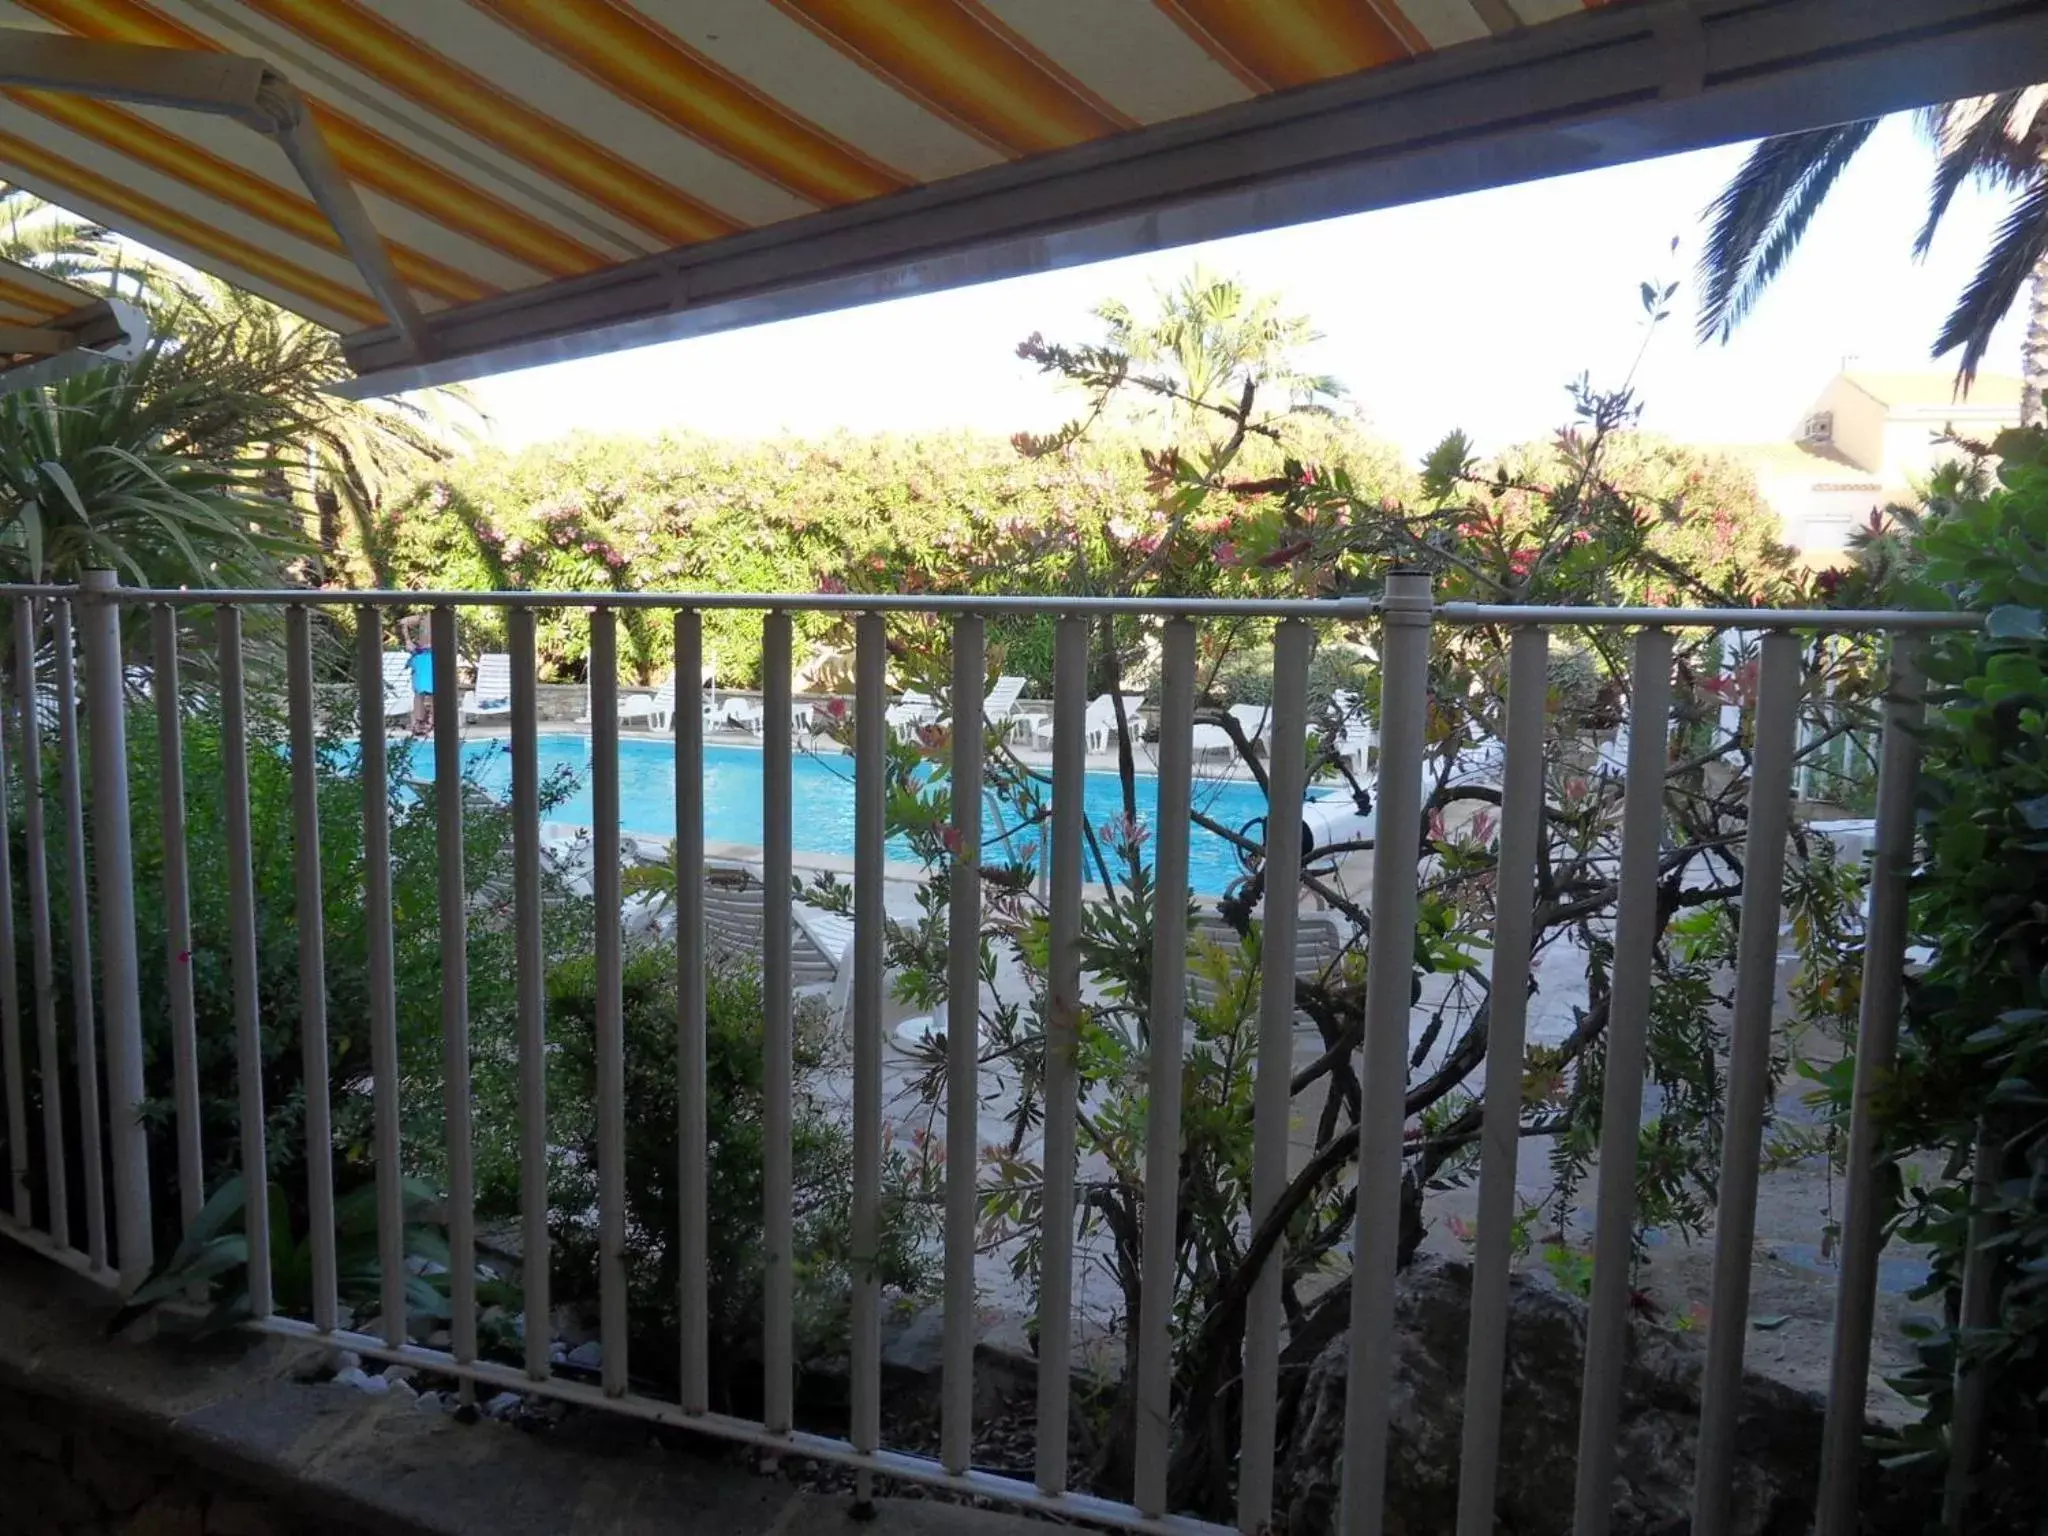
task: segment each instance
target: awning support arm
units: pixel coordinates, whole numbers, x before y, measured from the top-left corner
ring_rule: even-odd
[[[22,355],[47,356],[68,350],[77,344],[71,333],[56,328],[43,326],[0,325],[0,355]]]
[[[415,357],[424,361],[430,354],[426,320],[399,276],[354,187],[340,171],[301,94],[287,78],[260,59],[237,55],[109,42],[17,28],[0,28],[0,84],[211,113],[236,119],[276,140],[299,174],[310,196],[332,224],[343,248]]]

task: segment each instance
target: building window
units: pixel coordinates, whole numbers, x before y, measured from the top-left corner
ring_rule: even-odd
[[[1800,441],[1808,443],[1831,444],[1833,437],[1833,416],[1831,410],[1811,413],[1804,421]]]

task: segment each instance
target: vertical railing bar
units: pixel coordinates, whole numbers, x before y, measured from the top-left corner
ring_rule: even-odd
[[[972,613],[956,620],[953,627],[951,789],[953,853],[948,920],[946,1071],[945,1299],[942,1343],[941,1462],[950,1472],[965,1472],[971,1460],[973,1421],[973,1357],[975,1348],[978,1122],[981,891],[979,874],[984,756],[983,690],[986,682],[985,620]]]
[[[65,824],[68,933],[76,1042],[79,1119],[88,1258],[94,1271],[105,1267],[107,1259],[104,1152],[92,941],[85,856],[83,794],[80,772],[73,617],[70,599],[56,599],[52,609],[59,734],[60,787]]]
[[[24,1229],[31,1225],[32,1213],[29,1185],[29,1143],[21,1003],[16,945],[9,778],[4,725],[0,727],[0,1072],[5,1078],[11,1221]],[[4,704],[0,704],[0,721],[4,721]],[[32,698],[23,706],[32,708]]]
[[[520,1128],[524,1365],[530,1379],[546,1380],[550,1372],[550,1256],[546,1095],[545,963],[539,809],[537,660],[534,611],[517,607],[506,614],[510,665],[510,751]]]
[[[1384,1492],[1393,1361],[1393,1330],[1414,941],[1417,913],[1423,770],[1433,609],[1428,576],[1401,570],[1388,575],[1383,608],[1381,731],[1378,743],[1368,976],[1361,1061],[1361,1106],[1344,1478],[1339,1529],[1351,1536],[1377,1536],[1384,1526]]]
[[[856,620],[854,740],[855,847],[853,973],[849,999],[853,1053],[853,1267],[851,1309],[851,1442],[856,1450],[875,1451],[880,1444],[880,1297],[879,1276],[884,957],[886,930],[885,891],[887,767],[885,729],[887,652],[885,619],[869,612]]]
[[[629,1306],[625,1260],[626,1221],[622,903],[617,632],[617,611],[602,607],[592,611],[589,672],[592,725],[593,874],[597,987],[595,1037],[597,1051],[601,1382],[607,1395],[618,1396],[627,1391]]]
[[[191,912],[185,803],[182,691],[177,609],[161,604],[152,609],[154,664],[153,684],[159,749],[159,810],[163,865],[165,972],[170,1014],[178,1173],[181,1223],[189,1227],[206,1200],[192,956]]]
[[[1303,801],[1307,731],[1307,676],[1315,631],[1303,621],[1285,621],[1274,631],[1272,700],[1267,737],[1269,748],[1258,1040],[1253,1115],[1253,1170],[1249,1223],[1255,1232],[1277,1207],[1289,1181],[1288,1143],[1295,1008],[1296,957],[1302,859],[1300,806]],[[1239,1463],[1238,1526],[1250,1536],[1267,1529],[1272,1513],[1274,1459],[1279,1400],[1279,1354],[1284,1322],[1282,1275],[1286,1252],[1283,1240],[1264,1261],[1248,1299],[1245,1327],[1242,1449]]]
[[[80,575],[82,637],[87,683],[95,888],[99,910],[101,992],[105,1031],[109,1144],[120,1277],[124,1291],[140,1286],[153,1266],[147,1131],[142,1121],[146,1102],[134,894],[133,848],[127,749],[127,690],[114,571],[89,569]]]
[[[467,949],[467,893],[465,872],[461,694],[456,610],[442,605],[431,612],[434,693],[435,805],[441,1012],[448,1191],[445,1203],[450,1254],[451,1352],[458,1362],[469,1363],[476,1356],[477,1318],[475,1292],[473,1144],[472,1140]]]
[[[1760,642],[1738,939],[1736,984],[1732,1010],[1722,1162],[1717,1199],[1712,1293],[1695,1474],[1693,1536],[1719,1536],[1728,1529],[1742,1379],[1763,1130],[1768,1099],[1785,859],[1801,690],[1801,641],[1790,633],[1772,632]]]
[[[1186,958],[1196,631],[1191,621],[1176,618],[1163,625],[1154,877],[1155,883],[1153,978],[1147,1029],[1148,1098],[1136,1383],[1133,1501],[1140,1513],[1155,1518],[1166,1512],[1171,1434],[1172,1332],[1177,1260],[1181,1084],[1186,1012]]]
[[[764,1060],[764,1424],[770,1432],[785,1433],[792,1429],[794,1376],[794,1302],[792,1110],[793,1074],[792,877],[792,625],[787,611],[771,611],[763,617],[763,996]]]
[[[1921,753],[1919,731],[1926,712],[1922,672],[1926,643],[1920,636],[1892,635],[1881,747],[1845,1183],[1840,1266],[1836,1298],[1816,1516],[1817,1536],[1851,1536],[1859,1527],[1859,1487],[1878,1266],[1886,1203],[1879,1190],[1879,1146],[1874,1103],[1889,1079],[1895,1059],[1902,998],[1908,915],[1907,888],[1915,839],[1915,808]]]
[[[29,915],[49,1235],[58,1248],[70,1247],[69,1198],[61,1062],[59,1052],[42,772],[41,705],[36,662],[38,628],[35,598],[16,603],[14,621],[24,823],[24,856]]]
[[[1574,1529],[1577,1536],[1605,1536],[1611,1517],[1623,1372],[1628,1338],[1636,1170],[1641,1118],[1667,768],[1673,644],[1670,631],[1651,629],[1637,635],[1632,662],[1629,748],[1605,1053],[1594,1258],[1577,1451]]]
[[[329,1332],[337,1326],[339,1308],[334,1197],[324,938],[324,901],[316,721],[310,609],[296,604],[286,610],[288,715],[293,799],[296,909],[294,918],[299,947],[300,1013],[308,1219],[312,1266],[312,1310],[314,1326]]]
[[[1460,1463],[1458,1536],[1492,1536],[1497,1527],[1495,1509],[1510,1264],[1520,1140],[1528,983],[1530,974],[1536,858],[1544,830],[1544,768],[1549,632],[1529,625],[1516,630],[1511,639],[1502,804],[1495,881],[1492,967],[1488,994],[1482,1154]]]
[[[704,729],[701,687],[703,657],[701,613],[685,609],[674,618],[676,698],[673,724],[676,736],[677,833],[676,840],[678,1002],[679,1206],[681,1221],[681,1403],[686,1411],[699,1414],[709,1411],[709,1321],[708,1261],[709,1139],[707,1003],[704,921]]]
[[[1980,1119],[1973,1145],[1965,1255],[1955,1327],[1959,1339],[1981,1338],[1997,1317],[1995,1278],[2005,1256],[1996,1246],[2000,1223],[1996,1209],[2002,1149],[1988,1115]],[[1988,1407],[1990,1381],[1985,1362],[1959,1348],[1952,1365],[1952,1406],[1940,1528],[1944,1533],[1972,1530],[1967,1520]]]
[[[364,913],[369,980],[368,1010],[373,1084],[373,1124],[380,1279],[381,1332],[387,1347],[400,1348],[407,1340],[406,1272],[404,1268],[404,1207],[398,1041],[389,784],[380,610],[366,605],[356,608],[359,733],[363,791]]]
[[[1043,1178],[1038,1357],[1036,1480],[1041,1491],[1054,1497],[1066,1491],[1070,1383],[1077,1107],[1077,1056],[1081,1011],[1080,935],[1086,748],[1088,619],[1070,615],[1057,621],[1054,663],[1048,967],[1044,1081]]]
[[[251,820],[242,613],[235,605],[221,605],[216,609],[230,916],[230,950],[237,1064],[241,1170],[244,1177],[249,1311],[256,1320],[268,1318],[272,1311],[272,1276],[269,1237],[266,1128],[258,986],[258,943]]]

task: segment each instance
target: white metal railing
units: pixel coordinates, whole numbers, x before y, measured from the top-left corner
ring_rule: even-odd
[[[1782,864],[1800,688],[1799,632],[1889,633],[1892,637],[1820,1529],[1845,1536],[1852,1527],[1880,1231],[1870,1099],[1893,1058],[1904,938],[1921,636],[1969,615],[1433,606],[1425,577],[1391,577],[1384,599],[1229,601],[839,595],[128,591],[99,574],[76,587],[11,587],[15,668],[0,793],[19,792],[26,828],[24,868],[0,837],[0,1067],[4,1067],[13,1215],[0,1228],[85,1272],[131,1290],[153,1264],[137,963],[138,941],[165,946],[181,1220],[197,1211],[201,1168],[198,1056],[190,964],[178,610],[209,608],[218,627],[214,685],[223,711],[232,966],[243,1168],[265,1166],[256,925],[241,615],[250,608],[283,609],[302,992],[312,1276],[309,1320],[275,1314],[262,1200],[249,1203],[249,1276],[253,1326],[333,1340],[374,1356],[1138,1531],[1217,1530],[1166,1509],[1175,1257],[1173,1221],[1146,1222],[1138,1314],[1134,1499],[1129,1505],[1069,1489],[1067,1425],[1074,1179],[1048,1177],[1044,1229],[1036,1480],[972,1467],[976,1159],[950,1158],[944,1190],[945,1326],[937,1461],[882,1446],[879,1281],[857,1266],[852,1296],[850,1437],[843,1442],[793,1426],[791,1121],[792,613],[837,610],[855,618],[852,1251],[876,1252],[882,1194],[886,613],[942,614],[952,621],[952,803],[961,848],[980,846],[984,617],[1058,614],[1052,716],[1045,1167],[1075,1167],[1088,626],[1103,613],[1163,619],[1155,874],[1162,892],[1186,892],[1196,688],[1195,620],[1278,619],[1267,768],[1269,808],[1299,806],[1313,622],[1378,620],[1384,626],[1371,949],[1398,962],[1369,968],[1357,1182],[1343,1529],[1380,1530],[1392,1347],[1423,764],[1434,624],[1501,626],[1513,632],[1493,942],[1491,1051],[1518,1061],[1523,1050],[1552,626],[1635,629],[1590,1323],[1579,1428],[1576,1529],[1607,1528],[1629,1311],[1629,1267],[1668,732],[1674,628],[1737,627],[1763,637],[1694,1531],[1726,1528],[1770,1037]],[[617,849],[620,830],[617,613],[630,607],[672,614],[677,673],[700,674],[703,612],[727,607],[764,614],[765,1403],[757,1422],[710,1412],[705,1268],[686,1257],[707,1249],[704,723],[698,710],[675,709],[678,924],[681,1314],[677,1401],[635,1394],[628,1383],[621,881],[617,859],[595,866],[601,1388],[551,1374],[545,1328],[528,1327],[523,1369],[478,1358],[457,610],[501,609],[508,617],[522,1219],[527,1317],[548,1316],[545,1048],[535,609],[591,609],[592,831],[597,849]],[[400,1145],[400,1078],[380,618],[392,606],[428,607],[436,685],[434,756],[452,1324],[446,1351],[408,1341]],[[355,609],[382,1335],[338,1328],[311,609]],[[1488,1072],[1458,1526],[1464,1536],[1492,1531],[1520,1097],[1516,1072]],[[82,899],[70,901],[77,1102],[85,1148],[85,1232],[72,1231],[61,1085],[41,1083],[47,1222],[30,1227],[25,1030],[13,880],[24,879],[38,1073],[60,1061],[49,875],[44,866],[41,725],[55,715],[67,860],[73,895],[97,892],[97,943]],[[130,849],[122,615],[147,610],[161,755],[166,929],[137,934]],[[1251,1295],[1245,1356],[1238,1530],[1257,1531],[1271,1518],[1282,1328],[1278,1263]],[[1288,966],[1267,966],[1258,1005],[1251,1220],[1273,1209],[1287,1182],[1294,993]],[[1179,1156],[1182,1033],[1153,1031],[1145,1162],[1147,1186],[1173,1191]],[[983,899],[973,859],[962,860],[950,887],[950,995],[977,996]],[[1152,1003],[1155,1018],[1183,1008],[1187,903],[1157,902]],[[976,1123],[976,1031],[949,1033],[947,1109],[954,1140]],[[1265,867],[1276,891],[1300,878],[1300,817],[1265,817]],[[1268,902],[1268,953],[1291,953],[1294,903]],[[80,725],[89,744],[92,836],[85,837]]]

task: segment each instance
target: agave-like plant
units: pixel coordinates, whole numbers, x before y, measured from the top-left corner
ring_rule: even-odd
[[[0,570],[9,581],[68,581],[87,568],[113,569],[132,585],[209,586],[275,584],[288,561],[309,551],[292,505],[264,492],[274,460],[267,446],[287,423],[275,400],[237,395],[193,375],[169,378],[163,342],[133,362],[94,369],[48,387],[0,396]]]

